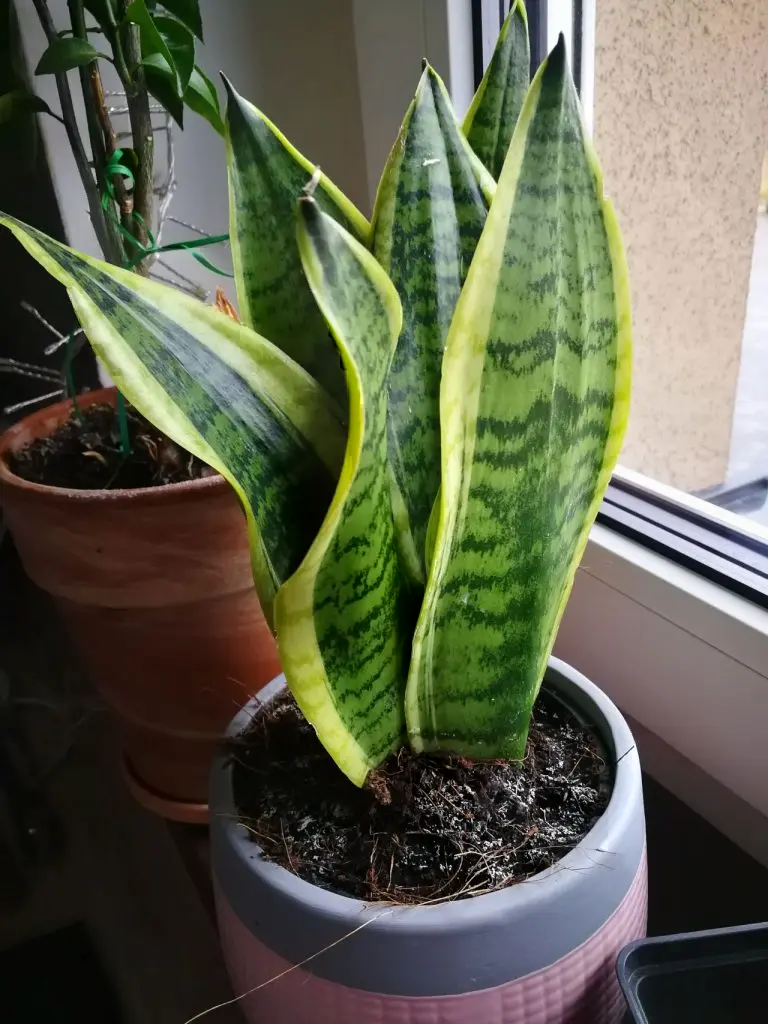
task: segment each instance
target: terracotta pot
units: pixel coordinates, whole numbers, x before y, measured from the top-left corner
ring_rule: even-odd
[[[22,420],[0,437],[0,502],[28,575],[55,600],[94,683],[116,711],[128,782],[141,804],[180,822],[207,820],[207,779],[213,752],[233,713],[280,670],[276,649],[253,588],[244,517],[232,490],[220,476],[167,486],[127,490],[80,490],[49,487],[27,482],[10,471],[5,456],[39,437],[50,435],[67,419],[72,405],[67,401],[46,408]],[[115,401],[115,389],[103,389],[79,398],[80,406]]]
[[[582,841],[556,865],[510,888],[469,899],[422,907],[369,904],[314,886],[265,858],[237,817],[232,785],[233,762],[221,755],[212,772],[211,849],[220,937],[240,1010],[251,1024],[581,1024],[621,1024],[625,1008],[615,970],[617,954],[626,943],[645,934],[646,912],[645,832],[640,765],[632,735],[620,712],[596,686],[564,663],[552,658],[543,684],[597,728],[615,765],[614,787],[607,808]],[[276,684],[235,718],[229,733],[237,736],[278,689]]]

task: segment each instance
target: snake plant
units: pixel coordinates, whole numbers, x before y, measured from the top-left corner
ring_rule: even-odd
[[[586,540],[621,444],[628,412],[631,343],[627,275],[620,235],[581,116],[561,39],[529,85],[526,13],[518,0],[505,24],[493,59],[462,128],[439,76],[426,64],[380,182],[371,222],[228,83],[227,133],[232,245],[242,325],[158,283],[81,254],[6,216],[2,221],[67,289],[84,330],[120,388],[146,417],[229,479],[246,510],[257,593],[274,628],[288,685],[331,756],[356,785],[400,745],[473,757],[520,758],[524,751],[530,715]]]

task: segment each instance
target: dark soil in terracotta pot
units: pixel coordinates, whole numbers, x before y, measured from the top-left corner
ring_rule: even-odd
[[[92,490],[127,488],[145,488],[198,479],[215,472],[202,461],[191,455],[160,432],[131,407],[127,407],[127,423],[131,452],[125,457],[120,442],[120,430],[116,410],[108,404],[91,406],[74,415],[50,436],[40,438],[7,457],[12,472],[28,481],[58,487]]]
[[[416,755],[405,748],[376,771],[373,784],[358,790],[336,767],[288,695],[274,701],[232,745],[234,794],[242,822],[267,856],[313,884],[366,901],[383,900],[412,903],[471,897],[511,885],[555,864],[579,842],[606,807],[612,787],[612,773],[596,734],[555,697],[543,693],[536,704],[525,759],[521,762],[499,761],[471,762],[464,759]]]

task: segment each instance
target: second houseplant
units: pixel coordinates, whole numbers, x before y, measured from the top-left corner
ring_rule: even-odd
[[[207,817],[207,772],[212,751],[235,707],[278,670],[277,654],[251,586],[248,546],[236,500],[220,476],[186,479],[182,461],[177,483],[164,486],[158,471],[156,486],[120,484],[120,474],[109,471],[89,486],[80,471],[103,459],[103,442],[121,450],[117,464],[128,468],[135,454],[128,438],[128,414],[120,394],[113,389],[78,397],[73,421],[73,398],[29,415],[0,437],[0,503],[29,576],[54,597],[92,679],[116,713],[126,778],[141,803],[175,819],[202,821]],[[140,0],[69,0],[67,31],[58,31],[45,0],[33,0],[48,43],[37,64],[37,74],[55,75],[61,113],[52,112],[19,76],[16,89],[4,97],[3,114],[54,116],[61,122],[78,169],[96,238],[106,260],[146,275],[162,246],[155,244],[153,112],[157,121],[157,102],[181,123],[185,105],[205,117],[216,131],[224,131],[215,89],[194,62],[195,39],[203,37],[198,3],[167,4],[163,12]],[[42,478],[26,479],[14,456],[31,444],[41,446],[67,424],[73,436],[86,435],[75,454],[67,451],[55,485]],[[109,58],[121,81],[130,123],[130,139],[118,138],[101,78],[101,65]],[[96,429],[85,413],[97,405],[118,408],[105,436],[87,436]],[[81,137],[67,72],[78,70],[88,135]],[[74,337],[61,350],[67,363],[79,338]]]
[[[222,940],[236,992],[252,1021],[532,1024],[617,1024],[623,1011],[612,963],[620,946],[643,932],[645,915],[644,829],[639,765],[629,729],[609,700],[579,674],[549,657],[588,533],[619,452],[628,412],[631,343],[626,270],[620,236],[581,117],[561,40],[529,86],[519,67],[527,42],[524,10],[518,1],[506,22],[493,59],[461,131],[439,76],[427,65],[382,177],[371,226],[264,116],[230,89],[227,116],[233,248],[244,327],[163,288],[79,254],[6,217],[5,222],[32,254],[65,285],[91,342],[138,409],[231,481],[247,514],[255,584],[277,636],[286,683],[305,721],[279,688],[265,703],[251,702],[232,728],[236,747],[213,770],[212,849]],[[570,784],[579,758],[545,804],[543,747],[575,730],[593,735],[610,797],[582,827],[540,870],[496,877],[489,863],[519,853],[508,835],[482,854],[483,888],[452,887],[472,849],[437,860],[424,845],[413,858],[407,822],[417,800],[453,809],[456,831],[498,818],[499,807],[542,814],[518,841],[525,848],[538,830],[560,825],[589,798]],[[341,819],[361,799],[366,810],[345,823],[345,842],[372,843],[370,861],[353,877],[344,864],[326,875],[328,846],[313,845],[321,833],[341,843]],[[417,873],[430,869],[430,885],[392,885],[404,864]],[[530,716],[548,701],[558,708],[550,733]],[[293,810],[320,779],[318,800],[306,817]],[[369,824],[384,807],[397,824],[372,835]],[[381,865],[374,860],[377,844],[394,835],[396,847]],[[252,752],[265,750],[264,772],[254,785]],[[291,755],[302,735],[315,754]],[[415,786],[395,799],[403,773]],[[278,783],[287,776],[292,787],[281,802]],[[421,830],[429,845],[446,837]]]

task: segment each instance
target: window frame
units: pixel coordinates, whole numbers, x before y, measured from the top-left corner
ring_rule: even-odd
[[[713,488],[698,497],[686,494],[619,466],[613,475],[597,517],[598,523],[687,569],[753,602],[761,608],[768,609],[768,530],[728,510],[756,494],[762,481],[748,481],[736,488]],[[497,33],[510,7],[511,0],[472,0],[473,52],[475,81],[481,80],[487,58],[482,40]],[[531,46],[531,74],[535,72],[547,51],[549,0],[526,0]],[[572,0],[573,20],[571,32],[574,79],[580,93],[583,87],[585,22],[592,0]]]

